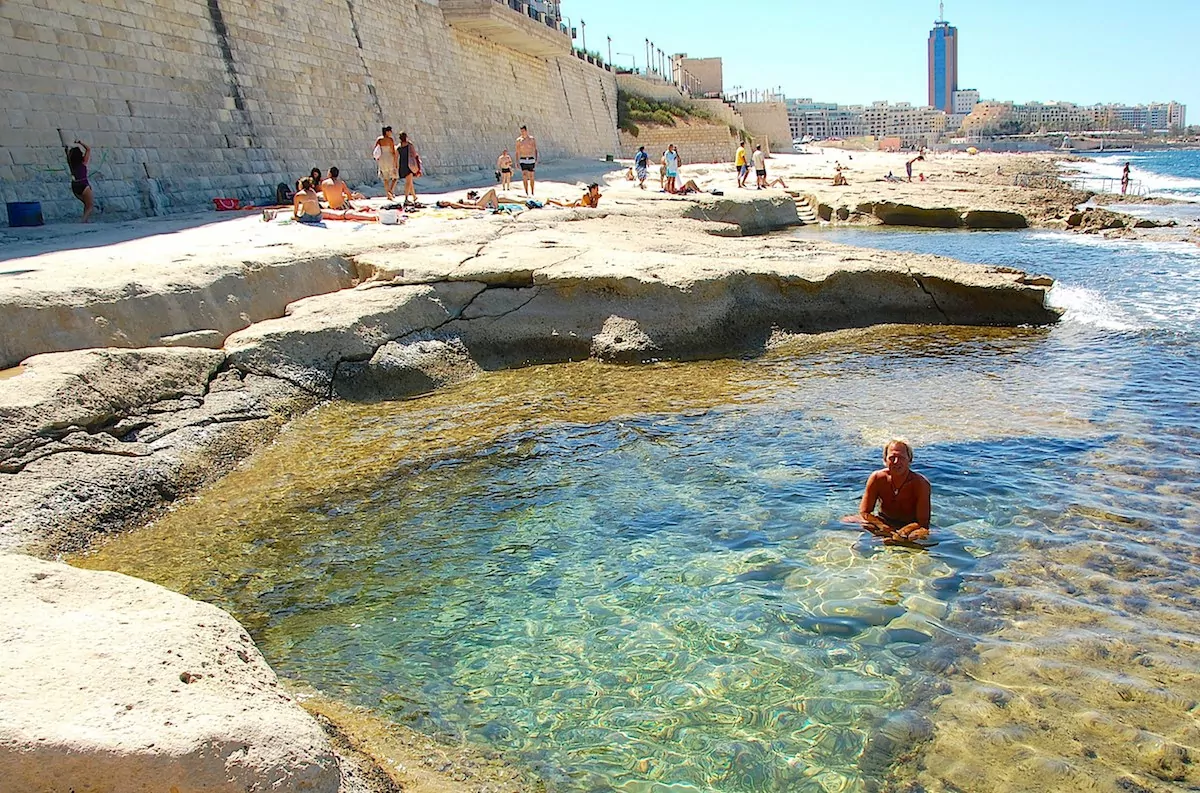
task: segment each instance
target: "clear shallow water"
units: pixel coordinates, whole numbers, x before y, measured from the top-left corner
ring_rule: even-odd
[[[839,231],[820,238],[866,246],[937,253],[1051,273],[1067,320],[1053,329],[880,328],[795,340],[753,360],[627,368],[580,364],[492,374],[449,392],[405,403],[330,406],[298,422],[273,448],[155,527],[123,537],[81,563],[139,574],[227,608],[246,624],[276,670],[421,729],[492,746],[535,770],[551,790],[718,791],[864,790],[885,775],[937,789],[1109,789],[1125,778],[1154,791],[1198,783],[1190,758],[1200,752],[1195,669],[1200,661],[1197,417],[1200,381],[1197,255],[1182,245],[1147,246],[1065,235]],[[882,546],[837,520],[851,511],[887,436],[903,433],[918,443],[916,467],[933,480],[937,546],[927,551]],[[891,767],[913,740],[928,737],[916,758]]]

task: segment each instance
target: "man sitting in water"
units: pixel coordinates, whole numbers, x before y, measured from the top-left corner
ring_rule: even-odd
[[[913,455],[911,444],[901,439],[892,439],[884,446],[884,458],[887,467],[870,474],[860,505],[859,517],[864,527],[889,539],[911,541],[928,537],[931,514],[931,484],[925,477],[911,470]],[[878,514],[874,512],[877,502],[880,506]]]

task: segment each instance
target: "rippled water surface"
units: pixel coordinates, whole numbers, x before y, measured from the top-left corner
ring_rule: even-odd
[[[497,748],[560,791],[863,791],[876,782],[938,790],[1161,790],[1200,785],[1198,540],[1200,249],[1105,242],[1067,235],[848,231],[821,235],[830,241],[943,254],[1046,272],[1061,280],[1052,297],[1068,315],[1053,329],[876,328],[787,341],[757,359],[634,368],[578,364],[493,373],[449,391],[402,403],[328,406],[302,419],[251,464],[154,526],[119,539],[79,563],[131,572],[226,607],[244,622],[276,670],[423,730]],[[845,523],[886,438],[903,433],[918,445],[915,466],[934,482],[934,548],[886,547]]]

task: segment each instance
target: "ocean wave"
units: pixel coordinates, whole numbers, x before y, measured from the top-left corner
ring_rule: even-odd
[[[1142,239],[1108,238],[1097,235],[1058,231],[1038,230],[1025,233],[1029,239],[1050,241],[1060,244],[1071,244],[1083,247],[1103,248],[1113,250],[1129,249],[1129,246],[1137,246],[1147,252],[1155,252],[1183,258],[1200,259],[1200,247],[1188,242],[1180,241],[1158,241]],[[1114,207],[1119,212],[1121,207]]]
[[[1136,154],[1125,154],[1097,157],[1086,161],[1064,164],[1067,168],[1078,171],[1087,176],[1110,179],[1120,181],[1125,162],[1133,164],[1132,179],[1140,183],[1148,195],[1190,200],[1200,201],[1200,179],[1170,175],[1148,169],[1143,163],[1150,162],[1150,158],[1140,157]]]
[[[1131,331],[1140,329],[1138,325],[1130,321],[1130,317],[1096,291],[1083,287],[1060,284],[1055,285],[1047,294],[1047,304],[1052,307],[1064,310],[1064,321],[1078,323],[1115,331]]]

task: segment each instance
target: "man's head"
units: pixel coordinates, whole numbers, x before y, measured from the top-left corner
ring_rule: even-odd
[[[307,191],[313,189],[313,183],[311,177],[304,177],[301,182],[301,186],[302,190]]]
[[[903,438],[893,438],[884,445],[884,460],[890,472],[903,474],[907,471],[913,459],[913,452],[911,444]]]
[[[331,179],[335,180],[339,178],[340,172],[336,166],[330,167],[328,172]]]
[[[599,188],[598,183],[592,183],[588,185],[588,192],[593,194],[598,192]]]
[[[382,136],[386,137],[390,137],[392,132],[392,126],[382,126]]]
[[[639,146],[639,152],[643,152],[644,154],[645,149],[644,144],[643,146]]]
[[[761,145],[756,145],[755,150],[757,151],[761,151]]]
[[[399,140],[402,144],[407,143],[408,139],[407,133],[402,131],[399,135]]]
[[[520,125],[519,130],[522,135],[522,136],[526,135],[528,131],[526,125]]]

